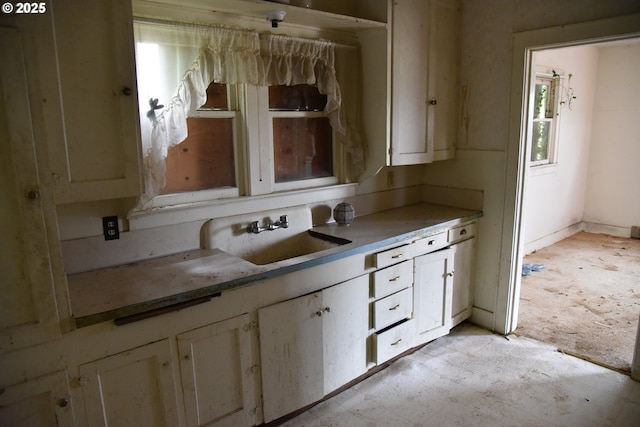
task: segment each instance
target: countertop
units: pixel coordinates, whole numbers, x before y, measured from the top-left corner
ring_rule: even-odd
[[[201,249],[119,266],[70,275],[68,281],[72,312],[78,327],[169,308],[178,304],[188,304],[193,301],[218,296],[223,292],[228,291],[260,281],[350,256],[371,251],[415,238],[424,237],[450,227],[481,217],[482,212],[426,203],[420,203],[356,218],[351,226],[340,226],[334,223],[312,228],[316,232],[352,241],[346,245],[265,265],[256,265],[218,249]]]

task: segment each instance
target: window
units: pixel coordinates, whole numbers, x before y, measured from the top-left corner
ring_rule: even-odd
[[[139,19],[134,23],[142,140],[145,170],[145,192],[137,205],[139,210],[233,197],[261,195],[277,192],[333,185],[347,180],[346,158],[349,162],[349,173],[362,165],[362,144],[356,128],[345,124],[354,123],[358,113],[356,92],[345,83],[345,93],[349,93],[346,109],[336,67],[336,55],[345,69],[357,70],[357,49],[341,46],[340,55],[335,54],[335,44],[324,40],[306,39],[224,27],[194,25]]]
[[[236,96],[230,92],[226,84],[212,83],[207,88],[207,100],[200,108],[189,113],[187,120],[188,136],[182,143],[169,148],[166,160],[165,185],[159,194],[169,194],[189,191],[218,190],[212,197],[238,196],[237,164],[236,123],[237,107]]]
[[[280,85],[268,87],[269,106],[269,113],[273,148],[275,189],[281,190],[290,187],[290,183],[298,181],[307,181],[296,184],[297,188],[313,185],[331,184],[338,181],[334,176],[334,153],[332,130],[328,117],[323,111],[327,102],[327,96],[321,94],[316,87],[309,85],[299,85],[289,86]]]
[[[558,99],[558,93],[559,75],[554,70],[553,74],[537,73],[535,80],[531,133],[530,136],[530,166],[537,166],[555,163],[556,161],[557,131],[559,118]]]

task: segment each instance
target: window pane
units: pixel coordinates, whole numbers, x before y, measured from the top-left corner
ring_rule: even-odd
[[[212,82],[208,87],[206,91],[207,95],[207,100],[204,105],[199,108],[203,109],[218,109],[227,110],[228,105],[227,98],[227,88],[226,84],[221,84]]]
[[[189,136],[186,140],[170,149],[166,161],[166,185],[162,192],[164,194],[187,191],[194,191],[219,187],[235,187],[235,168],[233,140],[233,119],[229,118],[222,119],[208,118],[187,118]]]
[[[548,84],[535,84],[535,96],[534,115],[534,119],[539,119],[548,117],[547,113],[550,88]]]
[[[532,140],[531,161],[540,161],[548,159],[549,133],[551,122],[545,121],[533,121]]]
[[[293,86],[269,86],[269,108],[273,110],[298,111],[323,111],[327,101],[327,96],[319,93],[316,87],[308,85],[297,85]]]
[[[322,117],[320,118],[273,118],[273,131],[275,166],[275,183],[332,176],[332,130],[328,118]]]

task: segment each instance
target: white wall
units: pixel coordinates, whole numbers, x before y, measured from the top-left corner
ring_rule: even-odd
[[[597,75],[598,82],[596,90],[593,120],[591,149],[584,217],[588,229],[628,237],[632,225],[640,225],[640,139],[640,42],[617,47],[601,48]]]
[[[557,160],[555,164],[527,168],[523,205],[523,236],[526,254],[554,243],[579,230],[575,225],[579,226],[582,221],[587,187],[587,171],[588,167],[592,117],[598,60],[598,49],[591,46],[574,47],[546,50],[534,53],[535,65],[564,70],[565,75],[572,74],[571,85],[576,96],[571,109],[566,103],[561,106],[559,117]],[[567,89],[568,79],[563,79],[562,84]]]

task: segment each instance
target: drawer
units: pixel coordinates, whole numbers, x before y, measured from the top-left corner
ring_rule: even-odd
[[[412,258],[411,245],[406,244],[401,246],[400,246],[384,251],[373,254],[375,267],[378,268],[383,268]]]
[[[447,230],[418,240],[413,243],[414,247],[414,255],[420,255],[435,251],[445,247],[448,245]]]
[[[413,311],[413,288],[408,288],[403,290],[373,303],[373,328],[379,330],[411,316]]]
[[[448,243],[450,243],[467,239],[475,235],[476,233],[477,223],[474,222],[466,225],[460,226],[453,228],[448,231]]]
[[[374,340],[373,359],[376,364],[380,364],[410,349],[412,346],[413,337],[415,333],[415,321],[412,319],[379,333],[373,334]]]
[[[373,290],[372,295],[374,299],[379,299],[411,286],[413,283],[413,262],[409,261],[405,261],[372,273],[372,288]]]

